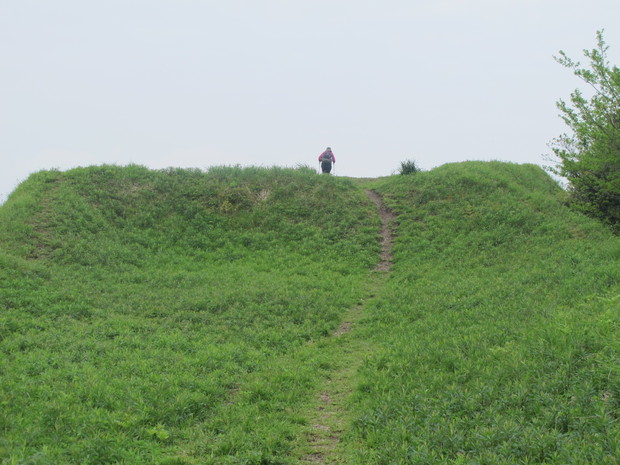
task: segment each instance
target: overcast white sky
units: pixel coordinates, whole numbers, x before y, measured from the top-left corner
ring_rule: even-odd
[[[566,130],[554,104],[582,83],[552,58],[560,49],[583,62],[582,50],[596,46],[596,30],[604,29],[612,63],[620,65],[620,0],[105,0],[0,0],[0,202],[35,170],[93,165],[138,163],[154,168],[225,165],[292,166],[307,164],[318,167],[317,156],[329,145],[337,156],[336,175],[374,177],[394,173],[404,159],[413,159],[425,170],[450,162],[469,160],[497,160],[542,164],[550,141]]]

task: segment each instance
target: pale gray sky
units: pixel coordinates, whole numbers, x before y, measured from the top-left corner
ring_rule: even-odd
[[[394,173],[404,159],[413,159],[425,170],[452,161],[492,159],[544,165],[543,154],[550,152],[546,144],[565,130],[554,103],[583,84],[551,58],[561,50],[581,60],[583,50],[596,46],[595,31],[604,28],[612,63],[620,64],[619,0],[217,0],[0,0],[0,202],[33,171],[108,163],[205,168],[215,165],[295,166],[303,163],[318,167],[317,156],[329,145],[337,156],[336,175],[374,177]]]

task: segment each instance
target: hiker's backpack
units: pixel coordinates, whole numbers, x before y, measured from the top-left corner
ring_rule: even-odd
[[[332,162],[332,152],[324,152],[321,156],[321,161],[324,162]]]

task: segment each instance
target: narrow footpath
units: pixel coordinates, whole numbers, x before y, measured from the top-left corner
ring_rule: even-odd
[[[369,198],[374,202],[378,209],[382,224],[381,233],[381,244],[382,248],[381,255],[381,259],[376,268],[376,271],[390,271],[392,263],[392,249],[393,237],[392,233],[393,223],[395,216],[387,207],[383,202],[381,197],[375,190],[367,190],[366,192]]]
[[[341,438],[352,419],[345,404],[356,383],[355,378],[361,363],[374,352],[371,343],[355,335],[355,327],[364,315],[364,308],[378,293],[386,280],[392,264],[392,229],[395,216],[384,204],[379,193],[368,189],[366,193],[377,207],[381,220],[381,255],[380,260],[370,278],[367,296],[360,303],[349,310],[343,317],[343,322],[329,340],[330,350],[337,350],[340,356],[331,374],[326,380],[317,398],[309,421],[308,442],[309,446],[302,463],[324,465],[345,463],[345,450]]]

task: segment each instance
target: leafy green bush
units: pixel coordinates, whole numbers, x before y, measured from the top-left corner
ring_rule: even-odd
[[[590,69],[582,68],[562,51],[556,61],[571,70],[595,91],[589,101],[578,89],[571,94],[571,106],[561,100],[557,104],[561,111],[563,120],[572,131],[571,135],[564,134],[555,140],[552,147],[558,162],[557,166],[549,168],[553,172],[568,179],[572,204],[582,211],[611,225],[618,233],[620,230],[620,68],[610,65],[607,59],[607,47],[601,30],[597,34],[597,48],[590,51],[584,51],[585,55],[590,61]]]
[[[399,169],[399,174],[404,175],[408,175],[418,173],[420,170],[417,166],[415,161],[411,160],[401,161],[400,171]]]

